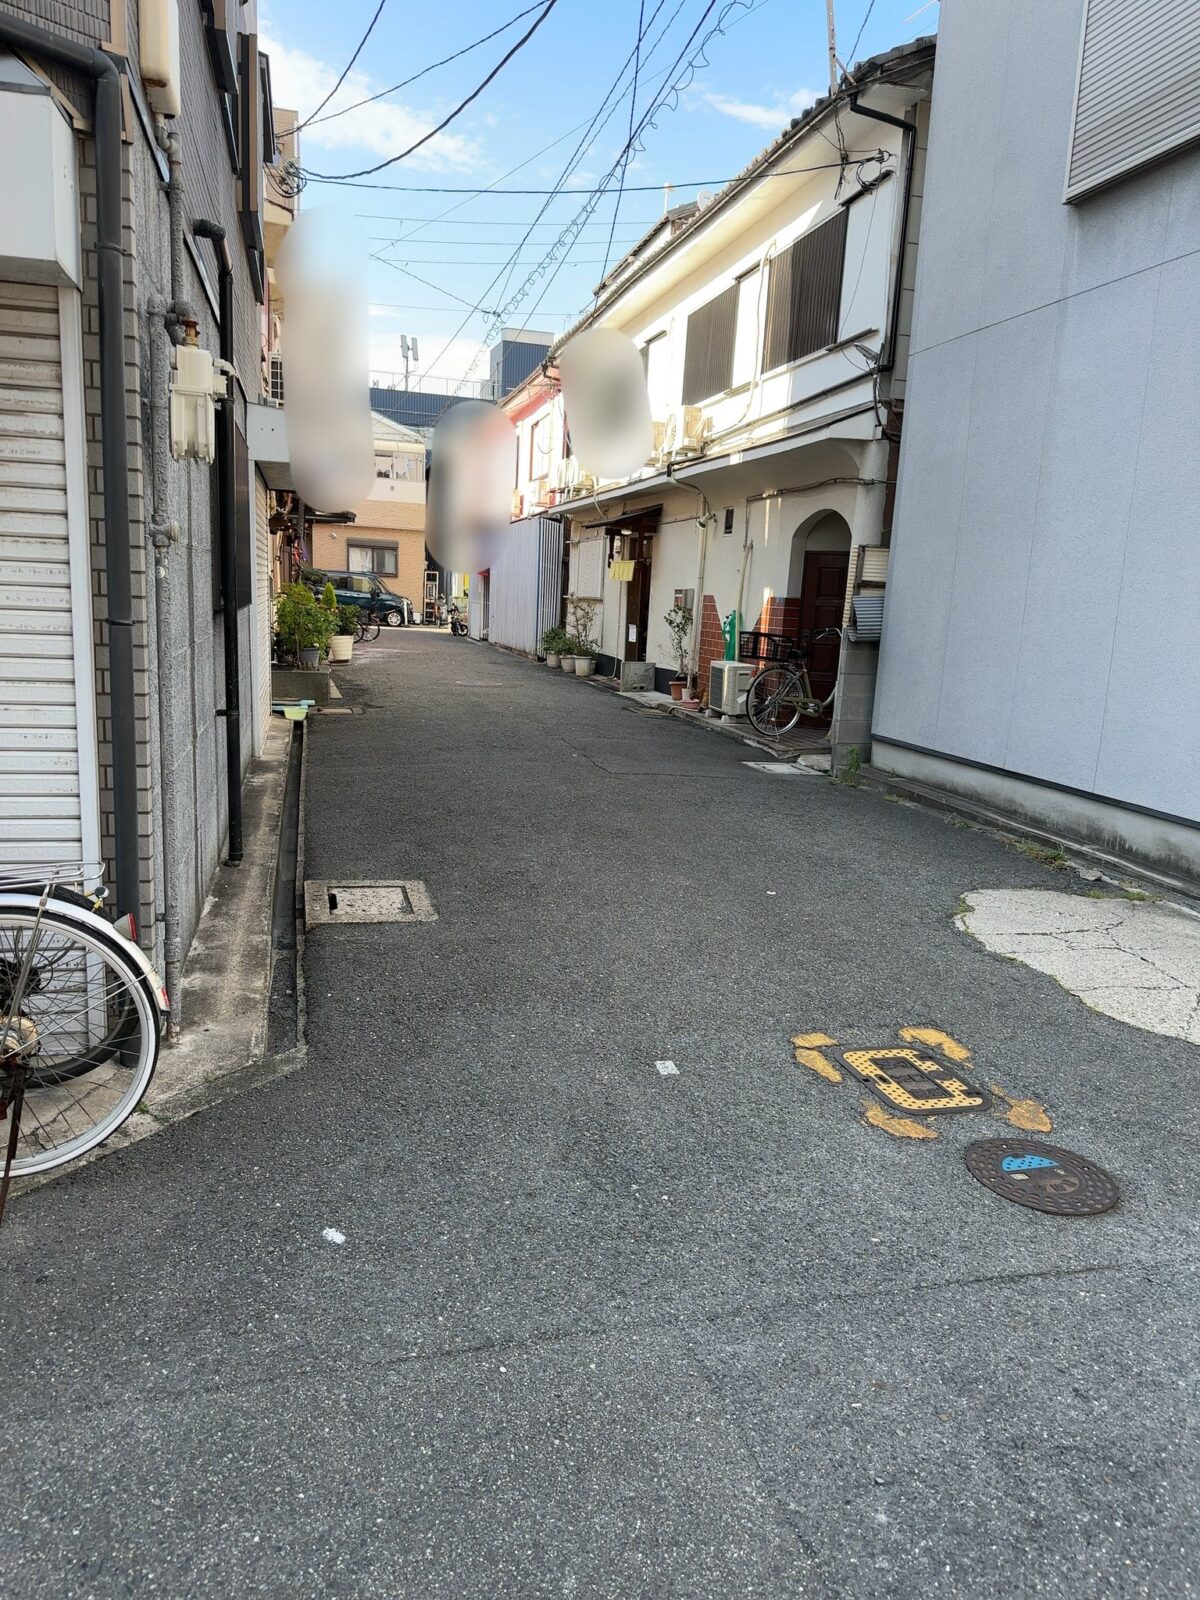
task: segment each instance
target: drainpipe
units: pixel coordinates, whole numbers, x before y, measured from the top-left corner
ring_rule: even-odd
[[[901,288],[906,250],[916,141],[918,128],[915,122],[896,117],[863,104],[857,91],[849,95],[850,108],[862,116],[902,129],[904,136],[903,150],[905,165],[904,191],[901,211],[895,287],[890,312],[887,338],[878,363],[878,371],[889,371],[893,370],[898,331]]]
[[[96,239],[100,361],[101,433],[107,598],[107,634],[114,817],[115,914],[137,913],[140,899],[129,489],[128,442],[125,398],[122,215],[122,102],[120,76],[112,59],[100,52],[0,11],[0,44],[51,60],[91,79],[94,84],[94,130],[97,196]]]
[[[227,369],[229,392],[221,408],[217,428],[217,464],[220,530],[220,561],[223,596],[223,622],[225,705],[218,714],[225,718],[226,738],[228,813],[228,863],[238,865],[243,858],[241,774],[240,679],[236,577],[236,560],[233,363],[233,307],[232,260],[224,226],[201,218],[193,222],[193,234],[213,241],[219,265],[220,356]]]

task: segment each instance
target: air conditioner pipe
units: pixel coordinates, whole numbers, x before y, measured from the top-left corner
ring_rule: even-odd
[[[140,890],[134,682],[129,473],[124,360],[123,258],[121,211],[122,177],[122,101],[120,75],[114,62],[102,52],[0,12],[0,44],[48,59],[93,80],[97,202],[96,240],[100,362],[101,431],[111,749],[113,775],[114,905],[117,916],[139,911]]]
[[[241,765],[240,672],[238,630],[234,444],[233,379],[231,370],[227,375],[228,392],[217,421],[216,446],[220,535],[220,567],[223,596],[224,708],[217,713],[225,718],[228,813],[228,863],[238,865],[243,857]],[[233,369],[233,307],[232,260],[224,227],[203,218],[193,221],[193,235],[213,241],[218,260],[219,338],[221,360]]]

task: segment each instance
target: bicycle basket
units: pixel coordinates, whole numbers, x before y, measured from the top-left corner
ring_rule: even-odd
[[[789,636],[777,633],[758,631],[742,631],[739,636],[739,660],[744,663],[760,663],[785,662],[798,653],[796,641]]]

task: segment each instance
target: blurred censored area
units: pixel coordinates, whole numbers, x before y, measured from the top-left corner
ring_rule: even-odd
[[[427,496],[426,540],[433,558],[445,571],[480,572],[489,569],[496,540],[509,521],[516,434],[507,416],[488,401],[465,401],[443,413],[434,430]]]
[[[583,331],[562,348],[558,360],[564,405],[569,424],[572,450],[583,470],[601,479],[629,477],[643,466],[653,450],[653,431],[642,358],[631,339],[614,328],[600,327]]]
[[[427,540],[433,558],[447,571],[481,572],[489,568],[497,539],[509,520],[514,479],[515,431],[507,416],[489,401],[466,401],[444,412],[434,431],[427,501]],[[570,449],[582,470],[598,478],[632,477],[647,461],[653,448],[653,433],[643,360],[631,339],[613,328],[587,329],[565,345],[557,357]]]
[[[289,451],[295,490],[314,509],[327,512],[345,511],[367,497],[375,477],[369,390],[364,378],[369,368],[366,235],[340,211],[318,207],[301,212],[280,246],[275,273],[288,310],[282,335],[287,388],[286,409]]]

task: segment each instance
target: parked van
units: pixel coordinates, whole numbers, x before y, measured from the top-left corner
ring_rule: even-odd
[[[414,621],[413,607],[407,597],[391,594],[374,574],[341,570],[312,569],[310,582],[319,595],[327,582],[332,582],[339,605],[356,605],[364,609],[371,608],[380,621],[391,627],[408,625]]]

